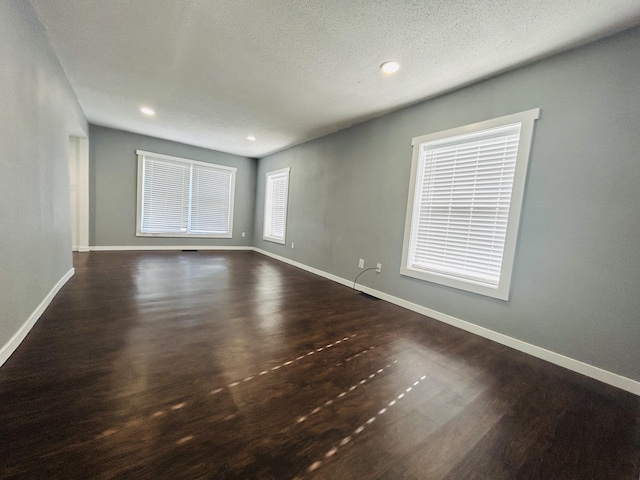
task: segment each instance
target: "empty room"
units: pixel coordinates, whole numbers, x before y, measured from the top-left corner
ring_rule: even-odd
[[[1,0],[0,5],[0,347],[0,479],[414,479],[554,479],[637,480],[640,476],[640,3],[636,0],[453,1],[133,0]]]

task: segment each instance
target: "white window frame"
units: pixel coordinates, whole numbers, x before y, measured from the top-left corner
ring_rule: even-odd
[[[413,155],[405,225],[401,270],[400,274],[407,276],[471,292],[507,301],[510,293],[511,280],[524,192],[535,120],[540,117],[540,109],[538,108],[439,132],[412,138]],[[507,223],[505,242],[499,280],[497,287],[467,279],[410,267],[410,250],[414,233],[414,226],[417,221],[418,211],[416,207],[417,183],[419,174],[421,145],[449,138],[520,123],[520,136],[517,151],[513,185]]]
[[[286,244],[287,217],[289,192],[290,167],[284,168],[266,173],[265,185],[264,218],[263,235],[264,240],[281,244]],[[272,205],[270,192],[273,181],[280,177],[286,177],[287,191],[286,200],[284,208],[284,226],[282,238],[274,235],[273,235],[269,228],[271,223],[269,219],[272,214]]]
[[[235,185],[237,168],[192,160],[183,158],[139,150],[137,150],[138,162],[137,201],[136,228],[136,236],[153,237],[168,237],[177,238],[181,237],[196,238],[232,238],[233,232]],[[143,195],[144,163],[145,157],[152,159],[167,160],[192,166],[196,165],[203,167],[225,171],[230,173],[229,198],[229,212],[228,231],[220,234],[202,233],[157,232],[142,232],[143,205]]]

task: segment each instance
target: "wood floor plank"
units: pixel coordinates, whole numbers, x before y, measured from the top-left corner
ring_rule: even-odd
[[[385,302],[368,299],[343,286],[253,252],[202,252],[93,252],[74,255],[76,274],[63,288],[19,348],[0,370],[0,479],[377,479],[583,479],[638,480],[640,452],[640,398]]]

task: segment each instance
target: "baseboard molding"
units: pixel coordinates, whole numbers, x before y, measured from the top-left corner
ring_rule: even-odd
[[[191,245],[186,245],[182,246],[90,246],[87,251],[170,251],[193,250],[198,250],[243,251],[251,251],[255,249],[250,246],[213,246]]]
[[[2,366],[18,347],[36,323],[42,314],[49,305],[58,292],[75,273],[75,269],[71,268],[55,285],[19,329],[4,346],[0,349],[0,366]]]
[[[640,396],[640,382],[563,355],[488,329],[460,319],[365,286],[360,285],[358,289],[368,294],[415,312],[488,339],[578,373]],[[301,269],[347,286],[352,286],[353,282],[337,276],[258,248],[253,248],[257,252]]]
[[[292,260],[255,247],[253,250],[261,254],[272,258],[288,264],[317,275],[331,280],[338,283],[342,284],[346,286],[352,286],[354,282],[349,282],[349,281],[340,277],[318,269],[306,265]]]

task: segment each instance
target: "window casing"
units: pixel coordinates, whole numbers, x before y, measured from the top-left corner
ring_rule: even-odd
[[[523,196],[534,124],[540,113],[539,108],[457,128],[414,138],[412,167],[400,274],[508,301]]]
[[[196,161],[138,150],[137,227],[136,236],[180,237],[232,238],[234,199],[236,168]]]
[[[264,212],[264,224],[263,239],[268,241],[285,244],[287,217],[288,191],[290,167],[266,173]]]

